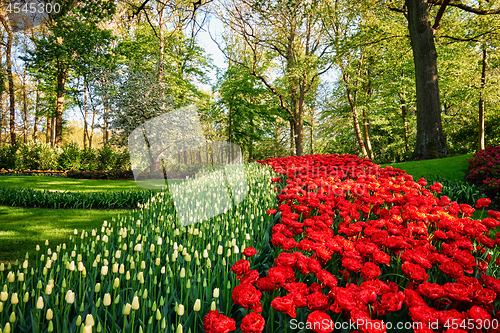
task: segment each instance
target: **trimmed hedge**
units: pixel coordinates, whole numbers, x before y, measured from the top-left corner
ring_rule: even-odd
[[[128,171],[121,170],[99,171],[88,171],[90,170],[82,171],[70,170],[65,173],[68,178],[81,179],[106,179],[110,180],[115,179],[134,179],[133,171],[128,170]]]
[[[14,189],[5,187],[0,187],[0,204],[12,206],[43,208],[66,209],[107,209],[130,208],[135,208],[140,204],[146,203],[158,191],[148,190],[134,190],[120,191],[98,192],[65,192],[42,190],[35,190],[28,188],[18,188]]]

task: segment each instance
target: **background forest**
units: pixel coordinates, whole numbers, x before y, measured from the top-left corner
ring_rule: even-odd
[[[369,157],[379,164],[414,159],[417,140],[417,99],[415,66],[408,21],[410,4],[423,1],[314,1],[282,0],[146,1],[92,1],[60,1],[62,11],[42,24],[28,29],[17,29],[3,7],[0,19],[0,144],[3,154],[2,166],[10,167],[6,161],[13,147],[25,144],[67,148],[70,144],[84,150],[108,145],[114,148],[125,148],[128,134],[139,125],[156,116],[180,107],[194,104],[197,108],[208,139],[238,143],[249,161],[288,155],[343,153]],[[430,1],[427,8],[436,52],[442,127],[449,155],[465,154],[500,142],[500,23],[497,1]],[[209,32],[224,55],[226,66],[218,69],[199,41],[203,31]],[[419,93],[423,101],[428,97]]]

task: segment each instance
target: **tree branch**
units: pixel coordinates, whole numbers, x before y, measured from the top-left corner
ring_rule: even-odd
[[[432,27],[434,36],[436,34],[439,29],[441,20],[445,10],[450,1],[451,0],[443,0],[443,4],[441,5],[439,10],[436,16],[434,25]]]
[[[465,11],[473,13],[479,15],[487,15],[500,14],[500,8],[493,9],[487,10],[479,8],[476,8],[460,3],[449,2],[449,0],[448,1],[448,5],[451,6],[459,8]],[[429,0],[429,3],[431,3],[435,5],[443,5],[448,0]]]
[[[139,14],[141,10],[143,10],[144,9],[146,5],[150,0],[145,0],[138,8],[134,14],[132,15],[132,19],[133,18]]]

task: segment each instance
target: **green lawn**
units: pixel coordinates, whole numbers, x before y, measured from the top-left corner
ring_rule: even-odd
[[[464,180],[465,174],[468,168],[468,164],[467,160],[472,158],[474,154],[467,154],[458,156],[439,159],[405,162],[401,163],[385,164],[381,166],[385,166],[390,165],[394,168],[398,168],[404,170],[409,174],[413,176],[415,180],[417,180],[422,177],[426,178],[434,178],[438,176],[448,180]]]
[[[33,189],[42,190],[67,191],[76,192],[86,192],[109,191],[130,190],[128,189],[137,190],[141,188],[136,185],[135,180],[104,180],[82,179],[78,179],[50,176],[0,176],[0,186],[14,188],[24,187],[25,188],[29,187]],[[176,182],[182,182],[182,180],[172,179]]]
[[[16,259],[23,260],[27,251],[29,253],[30,259],[34,258],[36,245],[44,246],[45,241],[49,239],[49,247],[55,249],[56,245],[69,241],[69,237],[73,234],[74,229],[91,231],[93,229],[101,228],[104,220],[111,222],[113,217],[118,217],[119,214],[131,214],[133,210],[96,210],[74,209],[62,209],[58,210],[50,209],[35,209],[0,206],[0,262],[14,262]]]

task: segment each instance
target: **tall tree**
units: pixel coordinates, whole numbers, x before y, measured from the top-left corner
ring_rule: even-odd
[[[494,8],[495,3],[479,1],[476,7],[470,6],[459,1],[445,0],[405,0],[403,9],[391,6],[393,10],[404,12],[408,22],[408,27],[414,59],[417,102],[417,141],[414,153],[414,159],[424,159],[433,158],[449,153],[442,127],[441,110],[438,79],[437,54],[434,37],[439,30],[441,21],[445,12],[448,7],[455,7],[468,12],[480,15],[500,14],[500,8]],[[434,6],[440,6],[434,18],[434,24],[431,24],[430,10]]]
[[[301,156],[304,151],[304,107],[306,99],[313,90],[320,76],[330,68],[331,64],[328,60],[333,48],[333,41],[327,37],[326,12],[325,2],[319,1],[306,2],[294,0],[288,0],[279,2],[264,0],[258,1],[236,0],[229,0],[224,3],[224,12],[220,18],[237,40],[244,44],[241,50],[243,57],[235,57],[235,53],[228,52],[230,48],[225,48],[225,55],[233,62],[245,67],[249,72],[260,80],[280,100],[280,104],[284,114],[282,118],[290,121],[290,129],[295,142],[296,155]],[[277,69],[276,64],[282,65]]]
[[[9,99],[10,121],[9,125],[10,131],[11,145],[16,145],[15,119],[15,94],[14,87],[12,53],[13,44],[14,38],[14,34],[7,19],[2,15],[0,13],[0,20],[7,34],[7,41],[6,43],[2,41],[2,45],[6,48],[6,72],[8,81],[9,91]]]
[[[60,16],[47,22],[48,35],[42,36],[36,41],[37,47],[26,59],[34,67],[50,73],[56,80],[54,144],[62,145],[63,119],[65,96],[65,90],[70,73],[79,61],[88,62],[93,56],[97,56],[109,47],[111,36],[111,31],[100,28],[100,22],[110,18],[116,9],[113,1],[96,0],[89,2],[79,2],[64,16]]]

